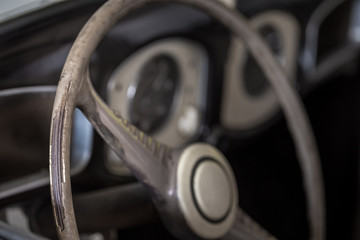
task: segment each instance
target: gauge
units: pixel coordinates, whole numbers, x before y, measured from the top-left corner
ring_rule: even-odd
[[[225,128],[234,131],[246,131],[255,129],[261,126],[274,117],[279,110],[279,105],[275,95],[267,81],[266,77],[257,63],[247,51],[241,40],[233,39],[231,45],[228,58],[222,98],[221,123]],[[296,57],[298,45],[299,25],[296,19],[289,14],[279,11],[274,10],[258,14],[250,20],[250,24],[256,29],[268,44],[275,56],[283,67],[289,79],[294,80],[296,73]]]
[[[128,97],[132,98],[130,106],[130,121],[141,130],[151,134],[163,125],[171,111],[171,107],[174,99],[179,80],[179,71],[178,66],[174,59],[169,55],[161,54],[154,57],[147,62],[143,67],[138,77],[137,87],[132,86],[128,91]]]
[[[107,99],[109,106],[115,110],[127,120],[162,143],[174,148],[180,147],[195,137],[201,123],[205,106],[208,65],[208,57],[206,51],[197,43],[183,38],[170,38],[153,42],[139,50],[118,66],[109,80],[107,88]],[[108,168],[111,172],[120,175],[128,173],[115,153],[108,149],[106,160]]]

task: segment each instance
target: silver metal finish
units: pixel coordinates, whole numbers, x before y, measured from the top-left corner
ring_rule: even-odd
[[[227,6],[231,8],[234,8],[236,5],[236,0],[217,0],[223,3]]]
[[[1,184],[0,185],[0,200],[2,200],[27,192],[38,189],[45,186],[49,185],[49,176],[48,172],[43,171],[43,172],[36,173],[31,175]]]
[[[131,104],[133,96],[137,89],[139,82],[139,75],[142,69],[147,62],[154,57],[161,55],[166,55],[174,59],[179,69],[180,81],[176,92],[171,109],[164,124],[157,129],[151,136],[160,142],[165,143],[169,146],[175,148],[182,146],[196,135],[201,122],[204,109],[206,96],[205,95],[208,67],[208,57],[204,49],[198,44],[189,40],[178,38],[172,38],[157,41],[138,51],[116,69],[110,79],[107,88],[108,103],[110,107],[119,113],[125,120],[130,121]],[[106,164],[110,172],[120,175],[125,175],[130,174],[128,170],[119,157],[109,147],[107,153]]]
[[[247,90],[245,86],[245,63],[248,57],[248,54],[245,43],[239,39],[234,38],[230,47],[223,92],[221,119],[222,125],[231,130],[248,130],[259,126],[265,123],[275,115],[279,111],[280,105],[276,97],[276,94],[272,88],[267,88],[259,96],[252,96]],[[294,17],[284,12],[274,10],[254,16],[250,21],[251,26],[258,30],[266,26],[271,26],[278,34],[282,44],[282,59],[281,64],[285,72],[288,79],[293,83],[296,75],[296,60],[299,37],[299,28],[298,23]]]
[[[180,156],[177,172],[177,189],[180,207],[187,223],[194,232],[199,236],[205,239],[216,239],[224,236],[230,229],[234,223],[237,211],[238,199],[236,181],[230,166],[224,156],[216,149],[210,145],[198,143],[185,148]]]
[[[42,169],[46,171],[47,165],[47,160],[48,150],[45,148],[48,144],[49,127],[51,115],[52,104],[55,96],[56,86],[38,86],[34,87],[24,87],[2,90],[0,90],[0,113],[1,117],[0,122],[0,157],[2,165],[0,169],[0,183],[8,182],[21,177],[32,174]]]
[[[56,91],[56,86],[35,86],[33,87],[22,87],[10,89],[1,90],[0,93],[0,98],[10,97],[15,96],[23,96],[27,94],[45,95],[50,94],[54,94]]]
[[[354,0],[353,3],[350,21],[350,39],[358,44],[360,43],[360,0]]]
[[[252,30],[247,21],[241,14],[226,7],[217,1],[208,0],[111,0],[105,3],[89,20],[79,34],[69,54],[60,79],[54,104],[52,119],[52,126],[50,140],[50,173],[52,204],[58,232],[60,239],[79,239],[74,212],[71,190],[70,169],[70,148],[71,126],[74,108],[78,107],[82,110],[98,132],[120,157],[139,180],[146,187],[165,223],[173,234],[180,238],[187,239],[197,239],[198,235],[188,223],[180,205],[177,189],[177,169],[182,150],[176,151],[156,141],[137,129],[108,107],[95,91],[90,80],[88,66],[92,53],[106,32],[122,17],[132,10],[150,2],[179,2],[201,9],[217,19],[228,28],[243,41],[260,65],[277,95],[284,112],[290,132],[293,138],[303,175],[305,189],[307,196],[310,235],[311,239],[324,240],[325,228],[323,188],[321,171],[316,144],[305,110],[299,97],[289,83],[282,69],[262,39]],[[242,210],[238,207],[235,224],[226,236],[227,239],[241,239],[246,235],[251,239],[271,239],[270,235],[246,215]],[[210,157],[217,154],[211,153]]]
[[[313,77],[316,73],[317,69],[317,61],[318,55],[317,51],[318,47],[318,40],[319,30],[321,25],[328,15],[333,11],[339,6],[347,0],[326,0],[321,3],[311,16],[306,27],[305,33],[306,39],[305,38],[304,54],[302,60],[302,64],[304,69],[304,73],[306,74],[309,79],[317,79]]]
[[[318,64],[315,74],[313,75],[309,78],[307,78],[315,84],[313,85],[319,84],[321,80],[327,79],[329,77],[342,67],[352,62],[357,58],[360,47],[360,45],[358,44],[349,44],[342,47],[340,48],[335,51],[329,56]]]
[[[304,49],[304,54],[302,58],[302,65],[308,81],[313,84],[313,87],[321,83],[324,79],[328,79],[335,72],[355,60],[360,47],[359,45],[360,39],[359,31],[360,27],[360,17],[359,12],[360,8],[360,4],[358,0],[352,2],[352,8],[350,12],[349,23],[348,36],[346,36],[350,41],[343,46],[339,46],[325,58],[318,62],[318,37],[321,26],[327,18],[330,15],[338,8],[347,2],[346,0],[328,0],[321,3],[313,13],[306,27],[306,39]]]

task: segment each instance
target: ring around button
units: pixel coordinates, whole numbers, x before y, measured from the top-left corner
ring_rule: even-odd
[[[205,157],[198,161],[193,169],[191,180],[192,195],[196,206],[200,214],[208,221],[214,223],[220,223],[227,217],[231,208],[232,198],[231,183],[225,168],[216,160],[210,157]]]

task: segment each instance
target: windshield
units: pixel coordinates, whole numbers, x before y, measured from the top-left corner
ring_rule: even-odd
[[[59,2],[66,1],[64,0],[2,0],[1,2],[0,15],[0,22],[3,22],[24,14],[30,12],[40,9]]]

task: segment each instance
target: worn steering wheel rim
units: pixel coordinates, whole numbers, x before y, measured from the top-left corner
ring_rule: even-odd
[[[325,238],[325,207],[324,192],[321,167],[316,144],[310,124],[300,98],[289,84],[282,69],[264,42],[250,26],[241,14],[216,1],[210,0],[110,0],[103,5],[89,20],[79,34],[69,54],[62,72],[57,91],[52,116],[50,143],[50,176],[52,203],[58,234],[61,239],[79,239],[72,201],[70,177],[70,141],[73,111],[75,107],[79,107],[104,139],[124,161],[137,178],[145,185],[150,192],[159,211],[166,213],[170,223],[176,218],[182,223],[186,222],[181,215],[178,198],[168,195],[169,189],[176,190],[176,179],[171,179],[176,173],[176,159],[180,155],[179,151],[174,151],[150,138],[141,132],[108,108],[95,91],[91,83],[88,71],[90,58],[92,53],[108,30],[122,17],[132,10],[150,2],[172,2],[186,4],[204,11],[222,23],[242,40],[261,67],[273,88],[277,96],[287,121],[288,127],[294,142],[302,173],[307,202],[310,236],[311,240],[321,240]],[[231,239],[240,239],[245,236],[254,239],[271,239],[270,235],[252,220],[240,209],[240,208],[236,214],[236,221],[232,228],[224,238]],[[187,226],[188,234],[179,233],[170,226],[174,233],[181,237],[191,236],[191,230]],[[169,182],[164,184],[164,179]]]

